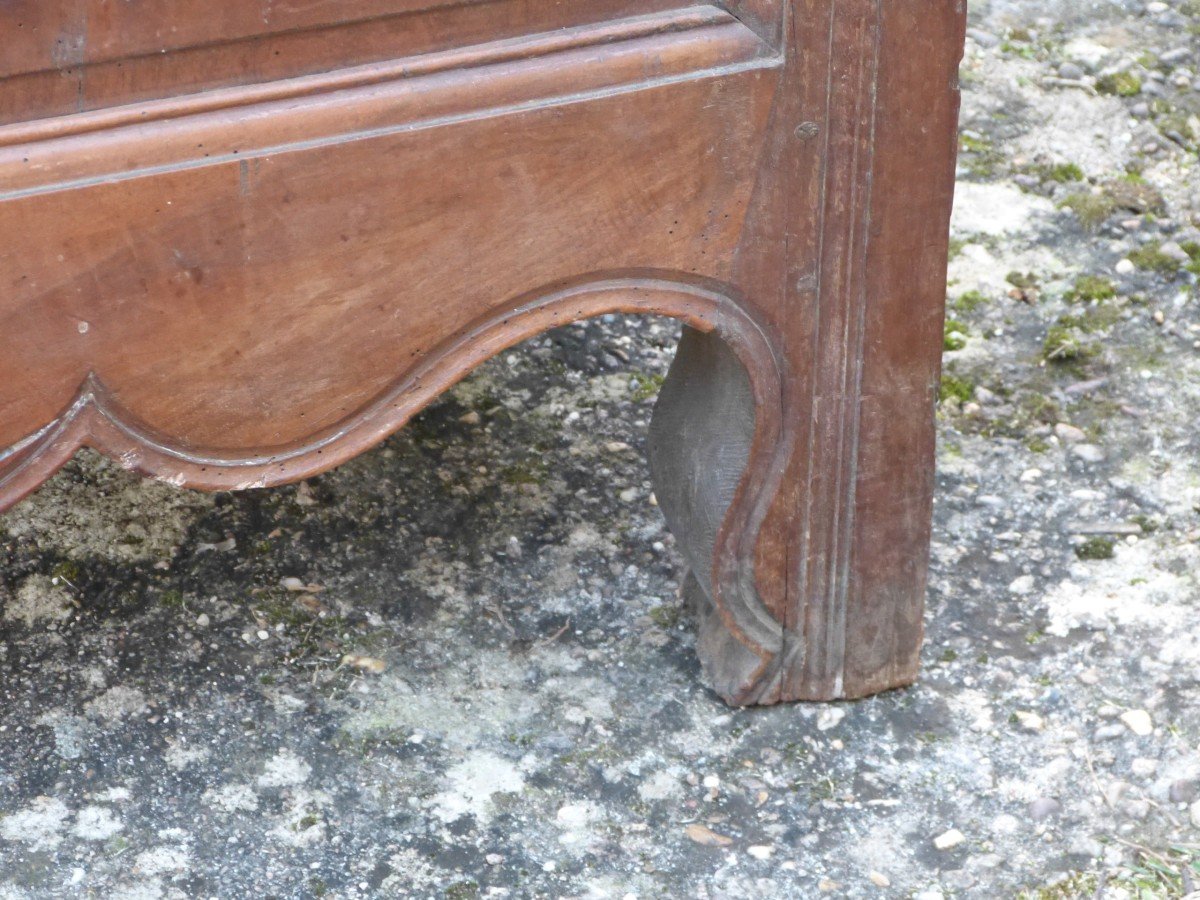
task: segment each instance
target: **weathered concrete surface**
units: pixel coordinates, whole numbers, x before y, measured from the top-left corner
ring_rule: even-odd
[[[925,671],[918,686],[859,704],[730,711],[699,686],[689,626],[675,599],[681,567],[652,500],[643,450],[649,408],[676,334],[670,323],[614,320],[571,329],[499,358],[380,450],[299,488],[208,498],[137,480],[86,456],[0,523],[0,898],[93,897],[1009,897],[1024,889],[1046,897],[1127,896],[1139,879],[1163,897],[1184,894],[1183,866],[1200,855],[1200,471],[1200,301],[1187,250],[1197,235],[1199,98],[1198,5],[1041,2],[979,4],[964,72],[964,153],[953,259],[948,351]],[[1140,85],[1129,97],[1093,93],[1097,78],[1134,74]],[[1073,303],[1067,296],[1081,274],[1111,280],[1085,283]]]

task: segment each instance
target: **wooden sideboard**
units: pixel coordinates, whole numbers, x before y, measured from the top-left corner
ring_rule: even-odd
[[[186,488],[236,490],[290,483],[328,469],[376,444],[483,360],[545,329],[611,311],[674,316],[686,325],[651,426],[651,465],[659,501],[690,568],[704,670],[715,690],[733,704],[854,697],[910,682],[917,675],[933,483],[933,410],[938,380],[965,0],[323,0],[7,0],[0,15],[0,510],[17,503],[86,445],[130,468]]]

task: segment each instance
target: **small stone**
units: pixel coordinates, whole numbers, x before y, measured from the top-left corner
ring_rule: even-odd
[[[268,640],[270,636],[269,632],[267,630],[259,629],[256,633],[257,638],[262,641]]]
[[[1111,807],[1116,807],[1122,800],[1131,787],[1128,783],[1122,781],[1118,781],[1109,785],[1104,794],[1106,803]]]
[[[1029,594],[1033,591],[1034,585],[1034,576],[1026,574],[1014,579],[1009,585],[1009,591],[1020,596],[1024,596]]]
[[[1144,820],[1148,817],[1151,810],[1151,806],[1150,802],[1144,799],[1132,798],[1125,801],[1121,806],[1122,812],[1128,817],[1139,820]]]
[[[732,838],[714,831],[701,823],[693,823],[685,828],[685,836],[692,841],[703,846],[724,847],[733,843]]]
[[[565,828],[577,830],[586,826],[592,817],[592,807],[586,803],[577,803],[575,804],[566,804],[559,809],[556,815],[556,821]]]
[[[838,882],[823,876],[818,883],[818,890],[824,893],[832,892],[841,889],[842,885]]]
[[[478,411],[472,410],[459,417],[459,421],[464,424],[469,425],[476,425],[480,423],[481,417]]]
[[[1102,742],[1119,739],[1125,734],[1125,728],[1118,724],[1109,724],[1097,728],[1093,735],[1094,742]]]
[[[1181,264],[1186,265],[1191,262],[1191,257],[1176,241],[1172,240],[1161,244],[1159,251],[1161,255]]]
[[[1120,717],[1121,721],[1135,734],[1139,736],[1147,736],[1153,733],[1153,722],[1148,712],[1140,709],[1126,711]]]
[[[1200,785],[1197,781],[1188,779],[1180,779],[1171,783],[1168,790],[1168,798],[1171,803],[1190,803],[1194,801],[1200,793]]]
[[[967,35],[977,44],[983,48],[993,48],[999,45],[1001,40],[998,36],[978,28],[972,28],[967,30]]]
[[[619,497],[622,502],[631,502],[637,498],[638,492],[636,488],[629,487],[619,492]]]
[[[889,879],[883,874],[877,871],[872,870],[868,876],[870,881],[875,885],[882,888],[890,887],[891,883]]]
[[[1076,444],[1085,442],[1087,437],[1085,432],[1077,427],[1066,423],[1059,423],[1054,426],[1054,430],[1057,437],[1065,443]]]
[[[1189,809],[1189,815],[1192,825],[1197,828],[1200,828],[1200,800],[1199,800],[1192,803]]]
[[[936,849],[944,851],[958,846],[966,840],[965,835],[957,829],[951,829],[934,838],[933,842]]]
[[[1141,757],[1136,757],[1131,762],[1130,767],[1133,775],[1144,778],[1153,776],[1158,771],[1158,762],[1153,759]]]
[[[1017,711],[1015,714],[1018,724],[1022,730],[1029,732],[1039,732],[1044,730],[1045,724],[1044,720],[1040,715],[1035,712],[1029,711]]]
[[[1060,802],[1053,798],[1045,797],[1039,797],[1027,805],[1027,812],[1029,817],[1035,821],[1041,821],[1056,815],[1061,811],[1062,807]]]
[[[765,845],[753,845],[747,848],[747,853],[754,858],[763,861],[768,860],[772,855],[774,851],[773,847]]]
[[[1070,841],[1067,849],[1067,853],[1072,856],[1091,858],[1095,859],[1102,856],[1104,848],[1096,839],[1085,835],[1080,835]]]
[[[1072,80],[1077,80],[1082,79],[1085,73],[1082,67],[1072,62],[1063,62],[1058,69],[1058,75],[1062,78]]]
[[[994,392],[981,385],[975,387],[974,392],[974,397],[977,402],[983,405],[989,405],[997,403],[1000,399],[998,395]]]
[[[1098,463],[1103,461],[1106,457],[1105,451],[1097,445],[1088,443],[1085,443],[1072,446],[1072,453],[1078,458],[1088,463]]]
[[[1115,265],[1115,272],[1120,275],[1125,275],[1132,274],[1136,269],[1136,267],[1132,261],[1128,259],[1122,259]]]
[[[817,719],[817,726],[820,731],[827,731],[837,726],[845,718],[845,711],[841,707],[833,706],[826,706],[819,713]]]
[[[1010,814],[1001,814],[994,819],[991,824],[992,830],[999,834],[1012,834],[1017,832],[1020,826],[1020,821],[1014,816]]]
[[[703,788],[716,789],[720,787],[721,781],[719,776],[715,774],[711,774],[704,777],[702,781]]]
[[[210,617],[205,613],[201,613],[196,618],[195,623],[198,628],[208,628],[211,622]]]

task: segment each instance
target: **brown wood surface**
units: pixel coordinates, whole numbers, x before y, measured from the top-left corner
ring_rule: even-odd
[[[86,444],[150,475],[198,489],[237,489],[285,483],[325,470],[376,444],[481,361],[542,329],[613,310],[677,316],[688,325],[651,428],[652,466],[660,501],[694,575],[689,590],[699,609],[701,655],[712,687],[733,703],[861,696],[916,677],[932,491],[932,412],[938,371],[964,5],[962,0],[751,0],[717,5],[647,0],[372,0],[368,2],[19,0],[0,6],[0,483],[0,510],[20,500]]]

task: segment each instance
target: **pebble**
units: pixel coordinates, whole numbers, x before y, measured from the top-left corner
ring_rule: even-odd
[[[965,835],[957,829],[951,829],[934,838],[933,842],[936,849],[945,851],[958,846],[966,840]]]
[[[967,30],[967,34],[975,43],[984,48],[993,48],[997,46],[1001,43],[1001,39],[996,35],[978,28],[972,28]]]
[[[1085,73],[1082,67],[1075,63],[1071,62],[1063,62],[1058,69],[1058,74],[1061,78],[1073,80],[1078,80],[1083,78]]]
[[[1008,813],[997,816],[991,823],[991,830],[999,834],[1013,834],[1020,828],[1020,820],[1016,817]]]
[[[1161,255],[1175,261],[1185,265],[1190,263],[1191,259],[1188,253],[1174,240],[1164,242],[1160,247],[1159,251]]]
[[[1027,574],[1018,577],[1011,582],[1008,588],[1011,593],[1021,596],[1029,595],[1034,590],[1035,581],[1033,576]],[[1017,713],[1019,718],[1021,713]]]
[[[1188,779],[1180,779],[1171,783],[1168,790],[1168,798],[1171,803],[1190,803],[1196,800],[1200,792],[1200,785],[1197,781]]]
[[[826,706],[818,715],[817,722],[817,726],[820,731],[827,731],[837,726],[845,718],[845,710],[840,707],[834,706]]]
[[[1115,265],[1115,272],[1120,275],[1125,275],[1132,274],[1136,269],[1134,263],[1128,259],[1122,259]]]
[[[1054,798],[1044,797],[1040,797],[1028,804],[1027,810],[1029,817],[1035,821],[1041,821],[1057,815],[1061,812],[1062,806],[1060,802]]]
[[[983,386],[979,385],[974,388],[974,397],[976,401],[983,405],[991,405],[999,402],[999,395]]]
[[[1028,732],[1039,732],[1044,730],[1045,724],[1044,720],[1040,715],[1035,712],[1029,711],[1016,711],[1015,716],[1021,729]]]
[[[1072,447],[1072,454],[1085,462],[1092,463],[1098,463],[1103,461],[1106,457],[1105,451],[1097,445],[1088,443],[1082,443]]]
[[[1104,848],[1096,839],[1085,835],[1081,835],[1074,838],[1069,844],[1067,851],[1069,855],[1090,858],[1098,858],[1103,854]]]
[[[583,803],[576,804],[566,804],[557,811],[556,820],[559,824],[569,829],[580,829],[587,825],[592,815],[591,807]]]
[[[1117,806],[1122,800],[1131,787],[1128,783],[1122,781],[1118,781],[1113,783],[1105,790],[1104,795],[1106,803],[1111,807]]]
[[[1139,777],[1151,777],[1157,772],[1158,764],[1156,760],[1143,757],[1137,757],[1132,760],[1130,765],[1132,774]]]
[[[1200,829],[1200,801],[1196,801],[1191,804],[1189,811],[1190,820],[1193,826]]]
[[[773,847],[766,845],[753,845],[747,848],[747,853],[754,858],[763,861],[768,860],[772,855],[774,851]]]
[[[1147,736],[1153,734],[1153,723],[1151,717],[1147,711],[1140,709],[1136,709],[1127,711],[1120,716],[1121,721],[1135,734],[1139,736]]]
[[[1075,426],[1065,423],[1060,422],[1054,426],[1054,431],[1057,437],[1064,442],[1074,444],[1081,443],[1086,441],[1086,435],[1084,431]]]
[[[207,628],[211,623],[210,617],[206,613],[201,613],[196,618],[195,623],[198,628]]]
[[[886,876],[879,872],[872,870],[868,876],[871,882],[875,885],[882,888],[890,887],[891,883],[889,879]]]

